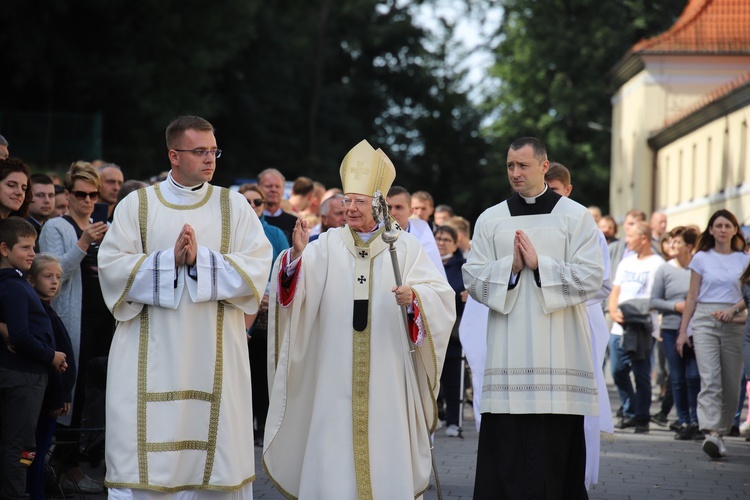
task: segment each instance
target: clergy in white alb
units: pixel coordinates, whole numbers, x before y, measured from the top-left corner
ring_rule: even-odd
[[[600,291],[604,271],[596,224],[585,207],[550,190],[544,182],[544,175],[549,165],[544,144],[536,138],[522,138],[512,144],[508,153],[508,178],[515,193],[508,200],[486,210],[478,219],[468,260],[464,267],[464,281],[469,294],[490,309],[487,330],[487,347],[481,407],[482,416],[474,494],[474,499],[495,498],[499,495],[539,497],[585,498],[585,448],[583,416],[598,414],[598,398],[586,308],[586,302]]]
[[[169,126],[167,136],[172,170],[165,181],[130,194],[116,207],[113,223],[99,251],[99,270],[104,298],[118,322],[108,364],[106,423],[106,483],[113,498],[149,498],[156,492],[172,493],[175,498],[192,498],[190,490],[199,490],[213,498],[252,499],[252,483],[255,477],[252,426],[252,395],[243,313],[256,313],[270,271],[272,250],[259,220],[242,195],[209,184],[218,155],[212,126],[198,117],[180,117]]]
[[[372,219],[372,194],[377,190],[386,193],[396,173],[385,154],[363,141],[348,153],[341,168],[347,226],[331,229],[307,245],[307,221],[297,222],[292,249],[278,259],[274,269],[269,327],[275,341],[269,341],[269,365],[276,366],[266,427],[263,461],[271,480],[286,497],[303,499],[342,498],[404,499],[417,497],[427,490],[431,468],[430,435],[437,425],[436,397],[446,347],[455,315],[454,293],[413,236],[400,230],[395,246],[404,286],[396,287],[391,255],[382,237],[385,228]],[[400,305],[409,307],[415,317],[409,321],[409,333],[416,342],[417,379]]]

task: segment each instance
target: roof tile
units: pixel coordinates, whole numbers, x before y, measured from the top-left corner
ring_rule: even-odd
[[[662,53],[679,53],[702,54],[714,53],[731,54],[750,54],[750,0],[690,0],[674,25],[666,31],[654,37],[641,40],[633,46],[630,52],[635,54]]]

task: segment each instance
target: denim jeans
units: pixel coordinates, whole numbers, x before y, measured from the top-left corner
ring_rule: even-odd
[[[692,424],[698,422],[697,413],[697,397],[700,390],[700,376],[695,355],[692,349],[688,352],[684,351],[685,355],[681,357],[675,348],[678,330],[670,329],[662,329],[661,334],[663,341],[663,347],[669,369],[673,393],[673,397],[679,424]]]
[[[612,375],[622,404],[624,417],[635,417],[637,421],[646,422],[650,420],[650,411],[652,390],[651,383],[652,351],[653,347],[653,337],[650,349],[643,360],[631,360],[630,356],[620,348],[621,335],[611,334],[609,346]],[[634,375],[636,384],[634,390],[630,375],[631,371]]]

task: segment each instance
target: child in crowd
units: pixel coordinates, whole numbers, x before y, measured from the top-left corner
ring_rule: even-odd
[[[36,456],[28,472],[27,481],[27,490],[31,500],[40,500],[44,498],[44,485],[45,457],[49,449],[56,425],[57,417],[69,414],[76,371],[71,339],[62,321],[49,303],[59,290],[62,276],[62,269],[58,258],[48,254],[40,254],[35,257],[27,279],[38,295],[51,322],[57,349],[65,353],[68,369],[62,374],[50,368],[49,381],[45,392],[41,411],[38,418],[36,433]]]
[[[55,350],[55,342],[51,323],[37,294],[23,276],[32,267],[36,231],[30,223],[19,217],[8,217],[0,221],[0,322],[5,323],[7,336],[3,335],[4,345],[0,345],[0,498],[7,499],[26,498],[26,483],[27,469],[33,461],[35,454],[35,429],[41,407],[50,367],[62,373],[67,369],[65,353]]]

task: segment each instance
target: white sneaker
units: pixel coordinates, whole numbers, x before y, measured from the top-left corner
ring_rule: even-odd
[[[445,431],[445,435],[449,437],[456,437],[460,436],[461,431],[457,425],[452,424],[447,427]]]
[[[702,449],[710,458],[717,459],[722,457],[721,448],[723,444],[718,436],[714,434],[710,434],[705,437],[702,445]],[[723,453],[726,454],[726,449]]]
[[[741,424],[739,428],[741,436],[746,437],[750,435],[750,421],[746,421]]]
[[[723,458],[727,456],[727,450],[724,442],[722,437],[718,435],[719,447],[719,452]]]

